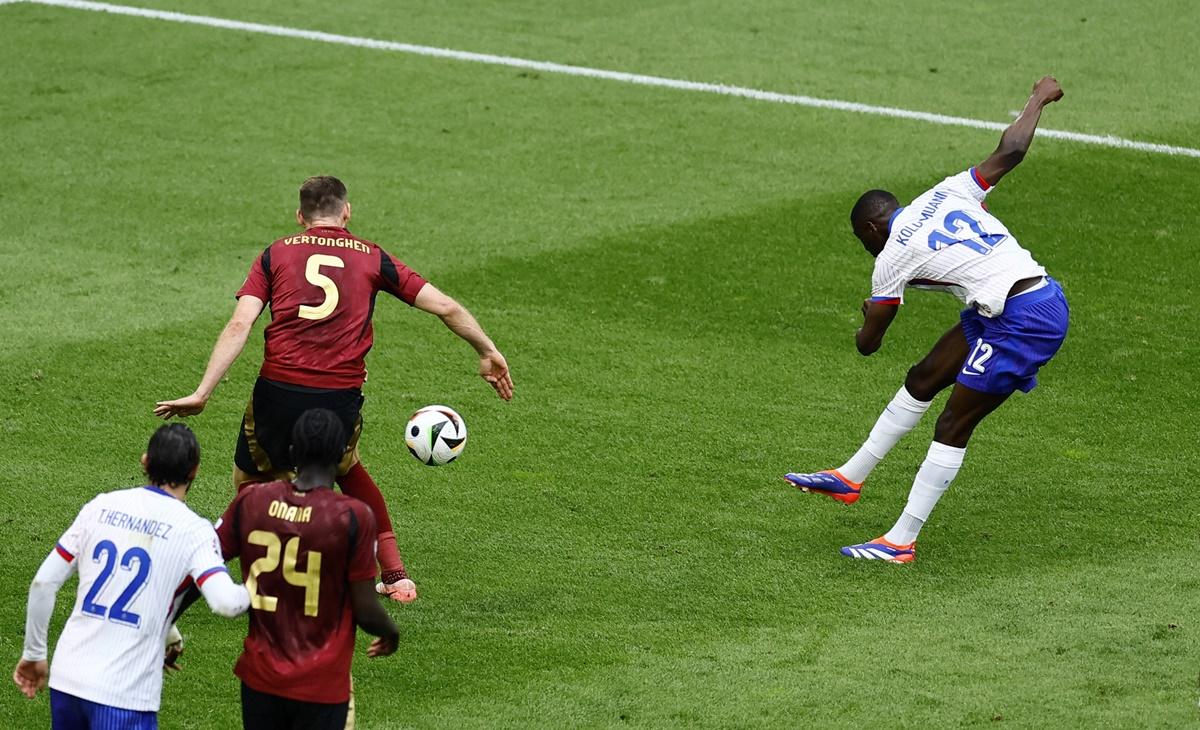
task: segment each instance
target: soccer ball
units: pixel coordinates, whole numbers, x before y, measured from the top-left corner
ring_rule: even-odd
[[[405,439],[408,449],[417,460],[428,466],[440,466],[453,461],[461,455],[467,438],[467,431],[465,423],[459,414],[451,408],[441,405],[429,405],[415,412],[406,426]]]

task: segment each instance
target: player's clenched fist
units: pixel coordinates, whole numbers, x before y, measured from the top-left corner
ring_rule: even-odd
[[[1043,104],[1053,103],[1059,100],[1063,97],[1064,93],[1057,80],[1052,76],[1047,75],[1038,80],[1035,84],[1033,90],[1033,94],[1041,100]]]

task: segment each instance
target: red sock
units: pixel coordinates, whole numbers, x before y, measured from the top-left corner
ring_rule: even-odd
[[[356,463],[345,475],[337,477],[337,483],[345,494],[365,502],[372,510],[377,522],[378,537],[377,558],[385,578],[394,577],[397,572],[404,578],[404,565],[399,553],[386,503],[382,494],[370,475],[360,463]]]

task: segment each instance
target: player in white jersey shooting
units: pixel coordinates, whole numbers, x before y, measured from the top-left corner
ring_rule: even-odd
[[[875,189],[862,195],[851,212],[852,230],[875,260],[871,297],[863,303],[864,324],[856,333],[856,347],[863,356],[877,351],[903,300],[905,287],[941,289],[956,295],[966,306],[959,321],[907,375],[904,385],[879,417],[863,447],[840,468],[818,473],[790,473],[784,478],[804,491],[822,493],[848,505],[858,501],[864,480],[889,451],[917,423],[939,391],[954,386],[936,425],[934,440],[916,476],[905,509],[892,529],[876,540],[841,548],[846,557],[912,563],[919,531],[961,467],[969,438],[978,424],[1018,389],[1028,393],[1036,384],[1036,371],[1053,357],[1065,339],[1069,312],[1061,288],[982,204],[989,190],[1022,161],[1031,143],[1043,108],[1064,96],[1054,77],[1040,78],[1021,115],[1004,131],[997,149],[977,166],[946,179],[902,208],[893,194]]]
[[[12,677],[22,692],[31,699],[50,679],[52,727],[56,730],[145,730],[157,727],[164,661],[164,642],[177,601],[194,582],[216,614],[232,618],[247,610],[250,598],[244,587],[233,583],[225,567],[213,526],[183,504],[199,465],[199,446],[191,430],[179,423],[158,428],[141,459],[151,486],[102,493],[86,504],[39,569],[29,591],[24,651]],[[76,569],[80,578],[74,607],[56,647],[53,667],[47,667],[47,636],[57,591]]]

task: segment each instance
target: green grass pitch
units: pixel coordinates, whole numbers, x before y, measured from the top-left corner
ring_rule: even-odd
[[[1072,334],[1032,395],[1016,397],[979,429],[960,475],[922,535],[920,561],[908,568],[845,561],[836,548],[881,534],[898,513],[933,430],[929,416],[872,476],[864,500],[848,508],[786,488],[782,472],[834,466],[857,446],[909,367],[956,318],[955,302],[936,294],[914,294],[879,354],[861,359],[851,342],[872,265],[848,230],[847,210],[863,188],[885,186],[905,200],[990,152],[998,134],[17,3],[0,6],[0,198],[5,220],[0,232],[0,654],[11,667],[21,651],[26,587],[43,555],[92,493],[140,483],[136,460],[153,428],[152,402],[191,392],[253,255],[290,230],[296,185],[309,174],[336,173],[350,185],[355,233],[379,242],[471,308],[511,360],[518,397],[505,405],[474,375],[471,352],[431,318],[381,298],[365,415],[364,460],[386,491],[421,598],[411,607],[388,607],[404,630],[400,654],[354,665],[360,728],[572,727],[1181,726],[1197,722],[1197,420],[1196,190],[1200,161],[1042,139],[988,202],[1064,286],[1072,306]],[[1005,121],[1041,73],[1056,73],[1067,97],[1045,113],[1044,126],[1192,146],[1200,136],[1200,54],[1192,36],[1200,20],[1195,3],[1010,3],[581,2],[243,3],[232,0],[143,0],[157,8]],[[230,671],[246,624],[216,619],[199,605],[186,619],[185,672],[167,678],[161,720],[165,728],[228,728],[238,724],[238,686]],[[212,518],[227,504],[234,432],[262,354],[257,334],[203,416],[192,420],[205,453],[190,505]],[[401,430],[411,410],[438,401],[460,409],[472,430],[464,459],[444,469],[425,469],[405,453]],[[46,726],[48,699],[24,700],[11,686],[0,693],[0,727]],[[56,633],[73,596],[73,582],[59,596]]]

